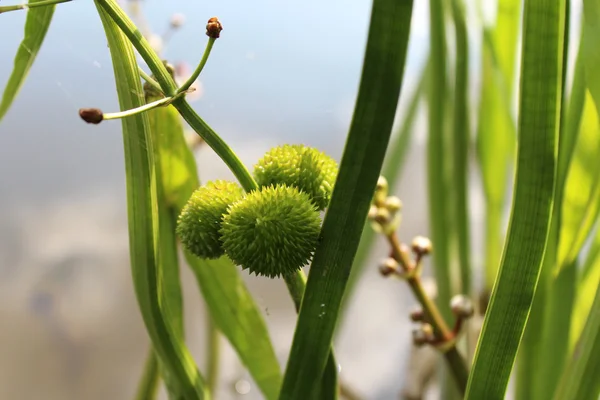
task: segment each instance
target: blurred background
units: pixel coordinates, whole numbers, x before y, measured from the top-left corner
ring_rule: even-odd
[[[57,6],[49,33],[21,93],[0,125],[0,373],[0,399],[131,399],[140,376],[149,343],[135,301],[129,268],[123,153],[120,121],[93,126],[81,122],[77,112],[80,107],[97,107],[107,112],[119,110],[106,40],[92,1],[75,1]],[[210,2],[139,0],[154,44],[170,62],[194,68],[206,46],[205,25],[208,18],[217,15],[225,27],[201,76],[193,107],[251,167],[268,148],[285,143],[300,143],[317,147],[340,160],[358,86],[371,6],[370,0],[292,1],[259,0],[251,2],[225,0]],[[411,330],[407,311],[415,302],[404,284],[380,278],[376,265],[387,249],[379,242],[338,329],[335,347],[344,383],[368,400],[397,398],[406,380]],[[405,204],[400,237],[405,240],[428,233],[424,144],[426,129],[424,115],[420,115],[397,194]],[[242,272],[270,328],[273,342],[284,368],[293,333],[296,315],[283,281],[251,277]],[[414,11],[407,67],[398,116],[400,120],[428,55],[428,2],[416,2]],[[188,346],[203,369],[205,311],[193,275],[183,268]],[[262,398],[232,350],[224,343],[218,399],[258,399]],[[0,16],[0,88],[8,78],[22,34],[26,12],[15,12]],[[201,180],[232,177],[229,171],[204,145],[196,151]],[[481,248],[481,190],[473,190],[470,201],[473,246]],[[480,17],[470,14],[472,79],[472,87],[477,87]],[[185,17],[185,23],[175,32],[169,32],[170,19],[176,12]],[[578,20],[579,10],[577,2],[572,15]],[[482,258],[474,253],[475,265]]]

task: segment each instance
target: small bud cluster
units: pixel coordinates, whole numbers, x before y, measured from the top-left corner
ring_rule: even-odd
[[[402,208],[402,203],[398,197],[394,196],[388,196],[388,190],[389,188],[387,180],[381,175],[377,183],[373,200],[368,216],[372,226],[375,231],[388,235],[396,230],[400,224],[401,216],[400,212]]]
[[[473,305],[470,299],[463,295],[457,295],[452,298],[450,303],[452,312],[455,317],[455,324],[449,337],[438,337],[435,333],[432,327],[431,322],[422,308],[418,307],[411,311],[409,316],[412,321],[420,325],[413,330],[413,343],[417,346],[428,344],[435,346],[441,349],[447,348],[448,343],[454,341],[461,331],[462,326],[465,320],[469,319],[473,315],[474,311]]]
[[[222,181],[210,182],[196,191],[183,209],[178,221],[177,233],[185,247],[199,258],[217,258],[225,254],[234,262],[251,273],[271,277],[291,274],[309,262],[317,245],[321,222],[319,207],[325,207],[330,197],[338,165],[333,168],[331,159],[316,150],[302,146],[285,146],[270,151],[258,164],[254,174],[262,178],[260,188],[246,195],[236,183]]]

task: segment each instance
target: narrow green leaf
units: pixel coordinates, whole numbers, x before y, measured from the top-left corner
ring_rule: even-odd
[[[466,399],[503,399],[512,367],[531,307],[543,259],[552,212],[553,205],[558,133],[562,92],[563,45],[565,18],[565,2],[549,0],[525,0],[524,16],[519,117],[518,151],[515,186],[508,234],[500,268],[486,315],[467,389]]]
[[[516,135],[510,107],[513,90],[515,60],[520,18],[521,0],[499,0],[497,11],[497,22],[493,30],[484,27],[482,46],[482,74],[481,97],[478,120],[477,153],[482,175],[486,207],[485,260],[485,291],[491,291],[499,266],[502,248],[504,232],[502,221],[507,187],[508,173],[514,159],[515,139]]]
[[[206,260],[200,259],[186,252],[186,258],[194,273],[206,302],[216,323],[235,349],[238,355],[267,399],[276,399],[281,385],[282,377],[280,367],[270,341],[267,329],[254,301],[247,289],[237,269],[227,257],[216,260]]]
[[[470,294],[472,289],[471,274],[469,221],[468,206],[468,165],[470,142],[468,99],[468,71],[469,55],[467,29],[464,5],[462,0],[452,0],[452,12],[454,20],[456,40],[456,62],[454,104],[453,133],[452,137],[453,185],[452,195],[453,193],[454,218],[456,231],[460,271],[461,293]]]
[[[282,379],[281,369],[272,346],[267,328],[261,314],[235,266],[226,258],[214,261],[201,260],[187,253],[186,258],[195,275],[214,322],[236,350],[240,358],[267,399],[277,398]],[[149,113],[154,140],[159,148],[159,156],[166,201],[173,210],[172,218],[173,223],[194,190],[198,188],[199,182],[195,160],[185,140],[182,122],[176,109],[172,106],[155,109]]]
[[[352,122],[330,206],[325,218],[322,230],[322,240],[315,254],[298,320],[282,388],[279,398],[288,400],[312,398],[318,387],[330,352],[331,341],[337,318],[341,301],[381,167],[391,132],[403,75],[412,13],[412,0],[374,0],[360,87]]]
[[[600,368],[600,290],[597,289],[594,302],[591,309],[587,322],[571,358],[570,362],[566,368],[560,381],[558,390],[554,398],[556,400],[597,400],[600,394],[600,379],[598,379],[598,371]]]
[[[417,86],[411,95],[407,109],[398,130],[393,137],[385,157],[381,175],[383,175],[388,180],[389,192],[394,193],[404,168],[406,157],[412,141],[414,130],[414,125],[421,100],[422,100],[427,74],[425,68],[420,78]],[[374,242],[377,236],[367,221],[361,237],[360,242],[347,285],[342,306],[343,314],[348,301],[351,297],[356,284],[362,272],[368,267],[367,261]]]
[[[24,36],[15,57],[13,70],[4,90],[0,107],[0,120],[2,119],[12,104],[24,82],[30,69],[34,62],[50,25],[55,8],[55,5],[28,9],[24,31]],[[29,0],[30,4],[44,0]]]
[[[169,378],[174,384],[174,390],[185,399],[202,399],[206,397],[203,381],[185,344],[177,337],[176,329],[170,324],[169,306],[161,305],[163,275],[159,242],[158,189],[153,144],[147,114],[139,114],[122,120],[125,152],[131,266],[136,293],[144,321],[154,348]],[[112,58],[119,101],[122,111],[143,105],[142,87],[139,78],[137,65],[132,47],[116,25],[97,3],[96,3],[106,34]]]
[[[577,293],[570,326],[569,349],[569,354],[572,354],[575,345],[580,336],[584,326],[588,318],[595,294],[600,284],[600,230],[598,228],[591,244],[590,250],[584,263],[581,269],[581,273],[577,283]]]
[[[158,360],[152,347],[150,346],[144,368],[143,374],[138,385],[135,400],[156,400],[159,381],[159,375]]]
[[[436,301],[444,319],[449,320],[451,315],[449,303],[452,291],[450,268],[450,246],[448,234],[451,224],[448,203],[445,198],[449,190],[446,174],[449,166],[445,143],[446,115],[448,85],[447,78],[447,62],[444,14],[444,2],[440,0],[429,0],[430,16],[430,58],[428,86],[428,103],[429,107],[428,118],[427,170],[428,178],[429,213],[429,222],[432,242],[434,243],[433,262],[438,294]]]
[[[598,71],[598,65],[600,65],[600,46],[599,42],[600,34],[600,0],[583,0],[583,28],[582,47],[586,76],[586,83],[595,102],[597,112],[600,116],[600,71]]]

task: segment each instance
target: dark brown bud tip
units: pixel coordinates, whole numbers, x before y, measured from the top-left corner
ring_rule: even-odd
[[[83,108],[79,110],[79,114],[80,116],[85,122],[95,124],[99,124],[103,119],[103,113],[100,109],[94,108]]]
[[[217,17],[213,17],[208,20],[208,22],[206,28],[206,33],[208,37],[215,38],[215,39],[220,37],[220,33],[223,29],[223,27],[221,23],[218,19]]]

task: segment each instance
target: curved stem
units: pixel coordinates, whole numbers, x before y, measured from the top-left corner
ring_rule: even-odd
[[[136,108],[119,112],[111,113],[103,113],[103,120],[110,120],[123,118],[135,115],[159,107],[168,105],[172,102],[178,97],[182,96],[186,93],[179,93],[172,97],[166,97],[152,102]]]
[[[251,174],[241,161],[236,154],[206,122],[198,115],[187,101],[183,98],[179,98],[171,104],[176,108],[192,129],[194,129],[225,163],[233,173],[245,191],[248,192],[258,189],[258,186]]]
[[[138,67],[138,71],[142,79],[158,91],[162,93],[162,89],[160,85],[149,75],[142,69]]]
[[[156,80],[160,85],[164,94],[169,97],[175,94],[177,87],[175,82],[162,61],[156,52],[152,48],[147,40],[127,15],[116,2],[115,0],[97,0],[98,4],[104,9],[127,37],[151,70]]]
[[[206,46],[204,53],[200,62],[193,73],[179,89],[177,89],[177,94],[186,91],[196,80],[200,74],[204,67],[209,57],[216,38],[210,37]]]
[[[7,6],[0,7],[0,14],[11,11],[26,10],[37,7],[50,6],[58,4],[73,1],[71,0],[44,0],[46,1],[41,1],[34,3],[23,4]]]
[[[397,261],[407,274],[407,281],[413,293],[420,303],[427,318],[427,322],[430,323],[436,336],[443,341],[452,341],[454,336],[436,305],[424,290],[419,274],[412,273],[416,267],[406,252],[402,250],[401,245],[396,233],[395,232],[386,236],[391,246],[394,259]],[[454,342],[449,342],[450,346],[442,351],[448,363],[460,391],[464,393],[466,389],[469,372],[465,361],[458,351]]]

